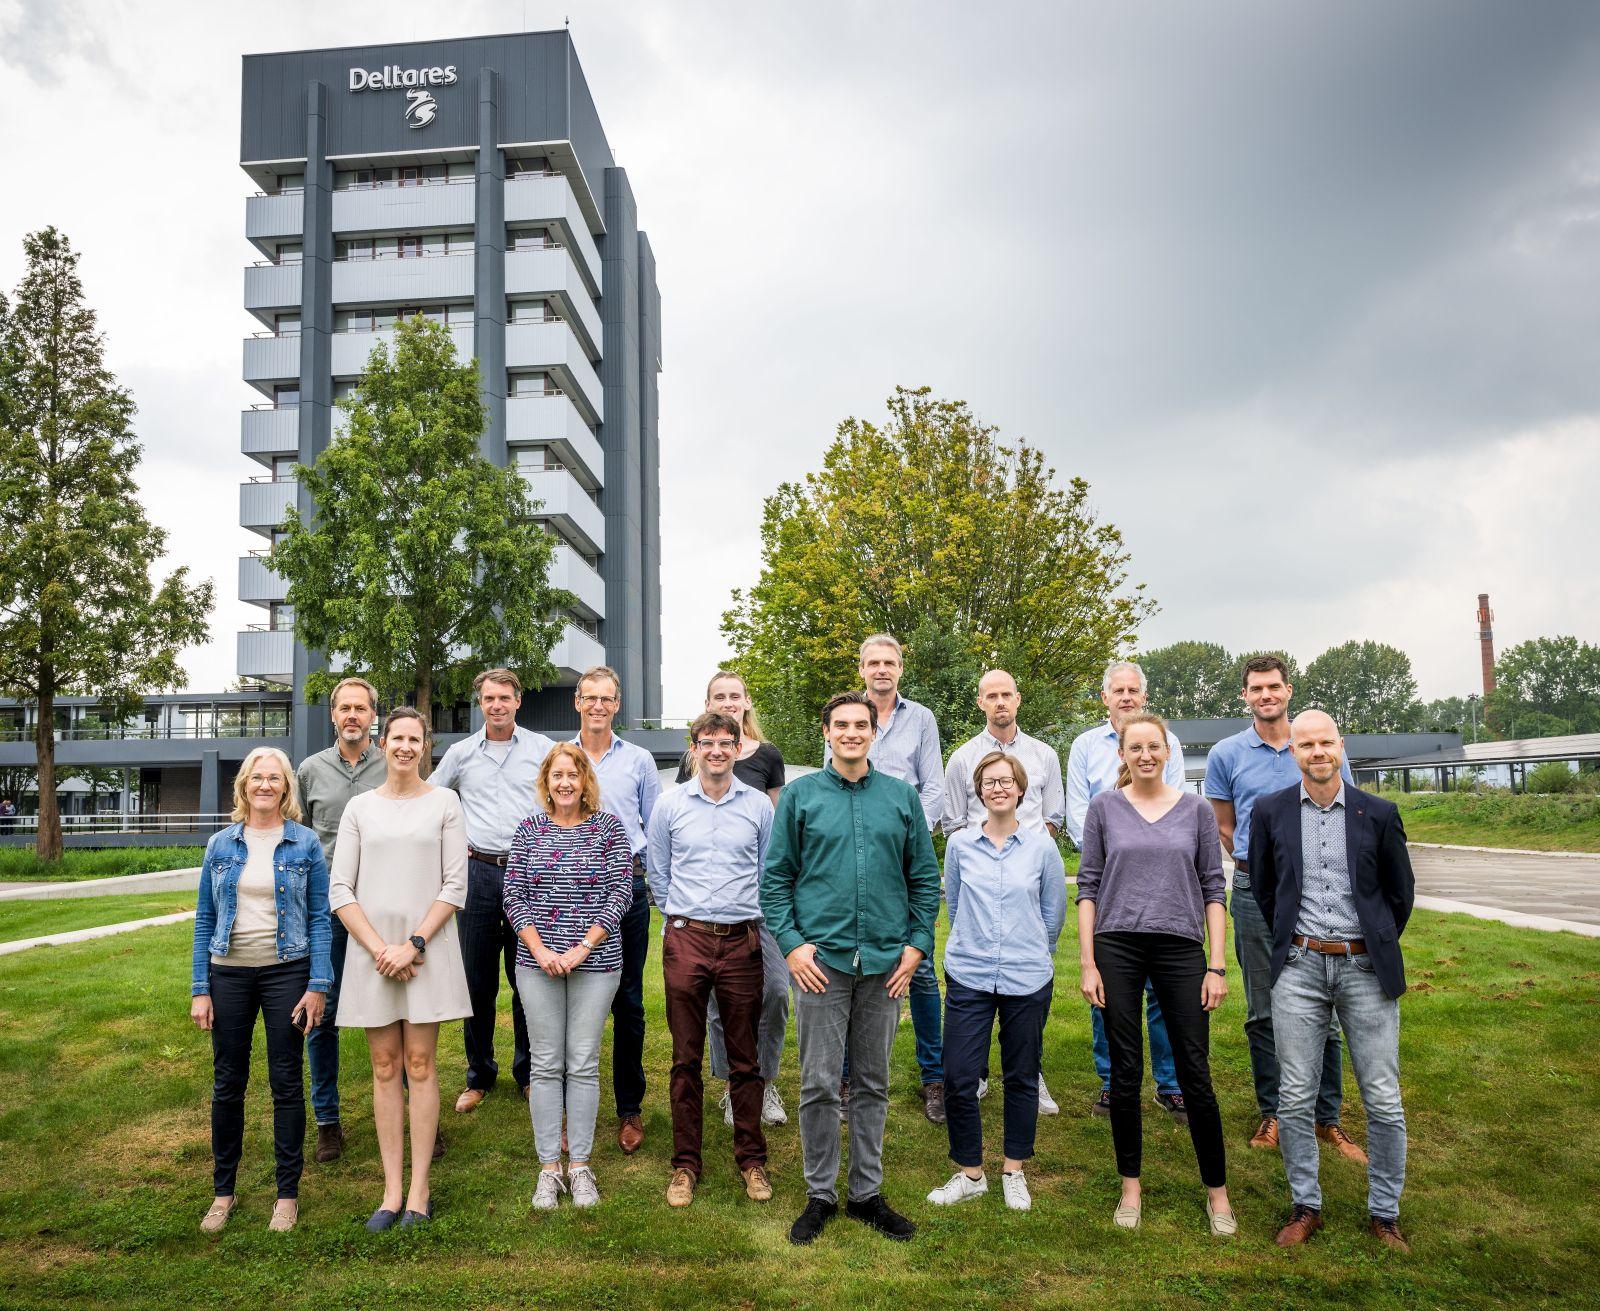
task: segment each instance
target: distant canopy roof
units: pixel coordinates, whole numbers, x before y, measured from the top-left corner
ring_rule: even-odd
[[[1600,733],[1489,742],[1469,743],[1428,753],[1372,762],[1371,768],[1422,768],[1442,766],[1464,766],[1600,759]]]

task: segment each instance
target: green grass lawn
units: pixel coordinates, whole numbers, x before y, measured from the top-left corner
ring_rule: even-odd
[[[363,1036],[344,1035],[346,1158],[305,1170],[301,1228],[286,1237],[266,1232],[272,1202],[271,1108],[259,1039],[236,1218],[217,1241],[196,1229],[210,1197],[209,1042],[187,1022],[190,927],[178,925],[0,960],[0,1305],[11,1307],[522,1307],[1040,1307],[1465,1308],[1592,1306],[1600,1253],[1600,1098],[1594,1054],[1600,1043],[1600,943],[1419,911],[1405,940],[1413,990],[1403,1001],[1402,1062],[1411,1137],[1403,1220],[1415,1254],[1392,1255],[1365,1234],[1364,1172],[1324,1154],[1327,1229],[1303,1250],[1280,1252],[1270,1241],[1288,1206],[1279,1157],[1243,1148],[1254,1121],[1238,983],[1214,1022],[1213,1061],[1230,1147],[1230,1186],[1242,1226],[1236,1242],[1208,1237],[1190,1143],[1154,1106],[1147,1109],[1144,1228],[1128,1235],[1111,1227],[1117,1182],[1107,1123],[1087,1114],[1094,1091],[1086,1011],[1075,990],[1075,945],[1064,940],[1056,1002],[1046,1041],[1046,1073],[1064,1113],[1041,1122],[1030,1215],[1005,1212],[999,1194],[944,1212],[921,1199],[949,1173],[944,1132],[920,1117],[908,1022],[899,1030],[884,1192],[922,1226],[914,1242],[897,1246],[841,1218],[811,1250],[789,1247],[785,1231],[804,1202],[796,1124],[770,1132],[776,1199],[764,1208],[743,1200],[725,1130],[708,1094],[707,1171],[694,1206],[678,1213],[664,1205],[670,1146],[659,965],[651,952],[645,1149],[624,1159],[610,1136],[609,1057],[605,1059],[598,1211],[532,1216],[528,1207],[535,1166],[525,1104],[505,1083],[469,1118],[444,1112],[450,1150],[433,1177],[438,1220],[425,1232],[368,1237],[359,1226],[380,1199]],[[462,1085],[460,1025],[447,1026],[441,1047],[446,1108]],[[792,1116],[797,1102],[793,1034],[780,1083]],[[1346,1125],[1363,1140],[1365,1125],[1348,1067]],[[999,1098],[983,1103],[991,1150],[998,1152]],[[510,1022],[502,992],[501,1057],[509,1064]]]
[[[1600,797],[1592,794],[1537,795],[1496,792],[1403,793],[1388,790],[1384,794],[1400,806],[1407,835],[1413,841],[1475,846],[1600,853]]]
[[[196,893],[180,892],[40,900],[21,900],[0,902],[0,943],[105,925],[121,923],[195,909]]]
[[[203,847],[68,848],[59,862],[44,862],[39,859],[34,847],[0,847],[0,881],[70,881],[199,867],[204,854]]]

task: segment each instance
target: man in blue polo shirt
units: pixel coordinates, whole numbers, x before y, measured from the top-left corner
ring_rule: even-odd
[[[1260,1123],[1249,1145],[1273,1150],[1279,1147],[1278,1104],[1280,1078],[1271,1018],[1271,932],[1252,893],[1248,855],[1252,811],[1257,798],[1298,784],[1301,773],[1292,753],[1288,707],[1293,693],[1284,661],[1273,654],[1248,659],[1243,668],[1243,698],[1252,715],[1252,726],[1215,744],[1208,758],[1203,792],[1216,812],[1222,843],[1231,852],[1235,867],[1230,908],[1234,920],[1235,948],[1246,992],[1246,1032]],[[1367,1155],[1341,1128],[1342,1076],[1340,1036],[1335,1028],[1328,1035],[1315,1111],[1317,1137],[1333,1143],[1343,1157],[1366,1165]],[[1355,786],[1347,763],[1341,764],[1343,778]]]

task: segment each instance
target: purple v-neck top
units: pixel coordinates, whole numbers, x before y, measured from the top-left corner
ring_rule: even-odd
[[[1172,934],[1203,943],[1205,904],[1226,901],[1218,825],[1209,802],[1186,791],[1168,812],[1152,824],[1140,815],[1120,788],[1095,795],[1085,818],[1076,900],[1096,903],[1095,932],[1130,932]]]

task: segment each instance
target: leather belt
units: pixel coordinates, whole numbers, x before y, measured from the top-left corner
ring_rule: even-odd
[[[726,937],[754,930],[759,922],[753,919],[734,923],[720,923],[696,920],[680,916],[674,916],[669,920],[675,928],[688,928],[720,937]]]
[[[482,851],[469,847],[469,858],[487,864],[502,868],[506,867],[508,860],[508,853],[491,853]]]
[[[1343,941],[1327,941],[1296,934],[1291,937],[1292,945],[1311,951],[1328,955],[1345,955],[1349,956],[1367,954],[1367,949],[1363,938]]]
[[[1243,860],[1235,858],[1233,863],[1235,872],[1244,874],[1248,876],[1249,872],[1247,863]]]

